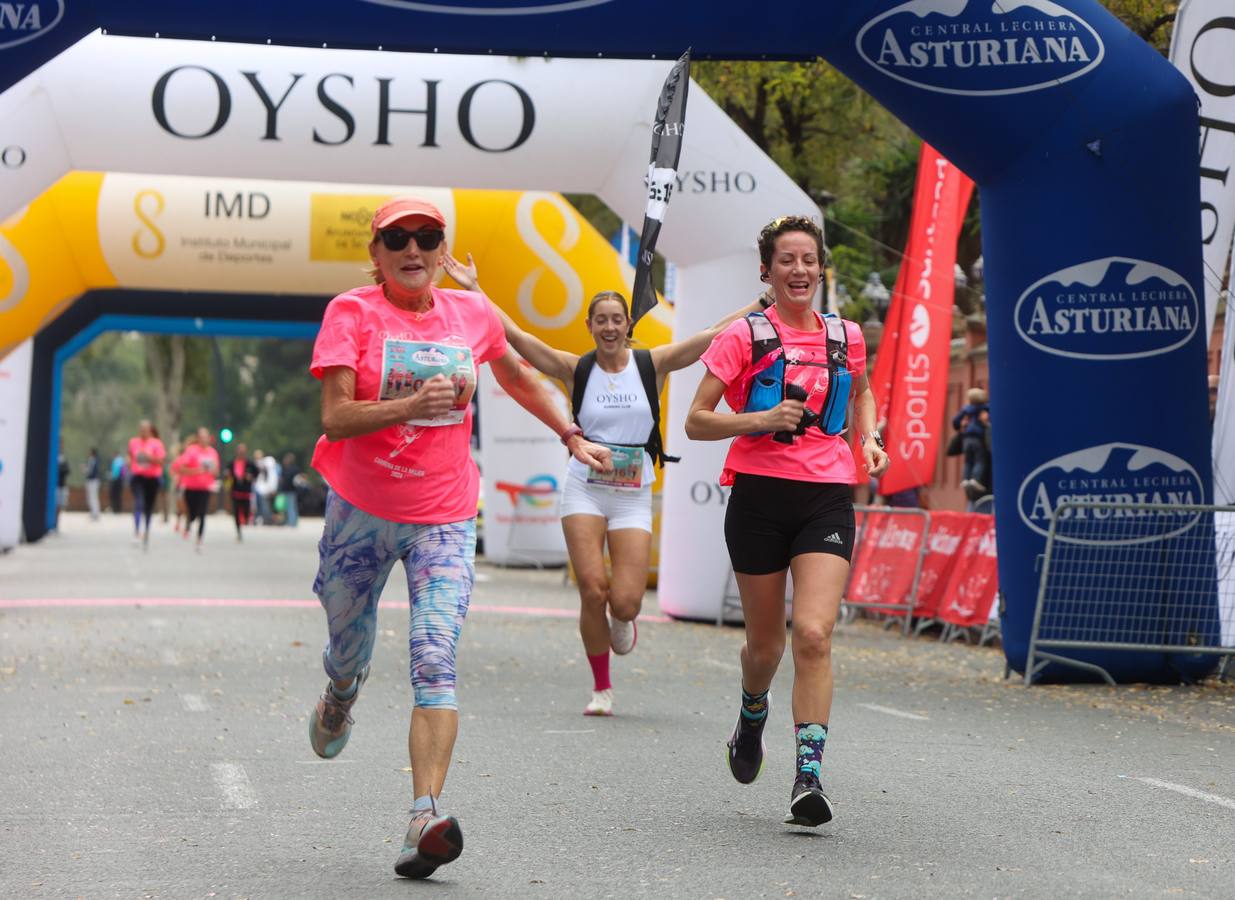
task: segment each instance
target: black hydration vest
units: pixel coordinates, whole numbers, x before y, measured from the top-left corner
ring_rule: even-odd
[[[648,400],[653,421],[649,437],[643,446],[656,466],[662,466],[666,462],[679,462],[680,458],[665,454],[660,432],[660,416],[659,393],[657,389],[655,368],[649,350],[632,348],[640,378]],[[582,354],[575,368],[571,401],[573,421],[578,425],[578,412],[584,402],[586,385],[596,361],[595,350]]]

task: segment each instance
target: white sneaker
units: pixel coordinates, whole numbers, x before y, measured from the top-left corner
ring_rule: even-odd
[[[610,647],[616,655],[624,655],[630,653],[634,648],[637,642],[637,626],[634,620],[625,622],[611,617],[610,622]]]
[[[613,704],[612,689],[606,689],[602,691],[593,691],[592,698],[588,705],[586,706],[583,714],[586,716],[613,716],[612,708]]]

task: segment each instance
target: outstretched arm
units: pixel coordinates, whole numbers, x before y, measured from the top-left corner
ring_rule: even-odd
[[[502,389],[560,437],[571,427],[571,423],[545,388],[519,361],[509,349],[503,356],[490,362],[492,371]],[[566,445],[573,457],[591,468],[600,471],[612,471],[611,452],[608,448],[590,442],[577,430],[567,441]]]
[[[502,323],[507,340],[517,352],[543,374],[563,382],[569,392],[573,386],[573,375],[579,359],[578,355],[554,349],[537,337],[524,332],[504,310],[490,299]],[[443,257],[443,266],[450,277],[466,290],[483,292],[478,281],[478,271],[470,252],[465,265],[448,254]]]
[[[664,377],[670,372],[687,367],[697,361],[718,334],[734,320],[764,309],[758,298],[751,303],[729,314],[710,327],[684,340],[651,349],[652,358],[659,381],[663,382]]]

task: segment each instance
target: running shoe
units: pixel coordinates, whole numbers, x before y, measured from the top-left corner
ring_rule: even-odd
[[[816,827],[831,821],[834,813],[830,800],[822,790],[819,779],[812,773],[799,771],[791,793],[790,814],[785,820],[785,824],[809,827]]]
[[[616,655],[624,655],[630,653],[634,648],[637,642],[637,626],[635,621],[624,622],[615,618],[610,618],[610,647]]]
[[[395,873],[403,878],[424,879],[432,875],[438,867],[459,858],[463,848],[463,837],[458,820],[453,816],[438,815],[436,806],[431,810],[414,813],[406,835],[403,847],[395,865]]]
[[[357,677],[356,691],[351,698],[344,700],[336,697],[329,681],[319,700],[311,717],[309,729],[312,748],[319,757],[329,759],[338,755],[345,746],[349,738],[351,727],[354,721],[350,714],[350,710],[358,698],[360,689],[368,678],[370,669],[367,665]]]
[[[585,708],[583,714],[586,716],[613,716],[612,708],[613,704],[612,689],[606,689],[601,691],[593,691],[591,700]]]
[[[728,765],[733,776],[740,784],[749,784],[754,782],[761,772],[766,750],[763,734],[764,727],[767,721],[767,716],[756,723],[751,722],[740,711],[738,721],[728,742]]]

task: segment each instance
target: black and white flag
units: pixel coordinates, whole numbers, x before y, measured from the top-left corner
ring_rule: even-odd
[[[676,182],[676,173],[684,135],[686,103],[689,83],[690,49],[674,65],[663,86],[653,124],[651,152],[647,180],[647,204],[640,242],[633,290],[631,315],[632,325],[657,304],[656,292],[652,284],[652,265],[655,247],[668,203]]]

